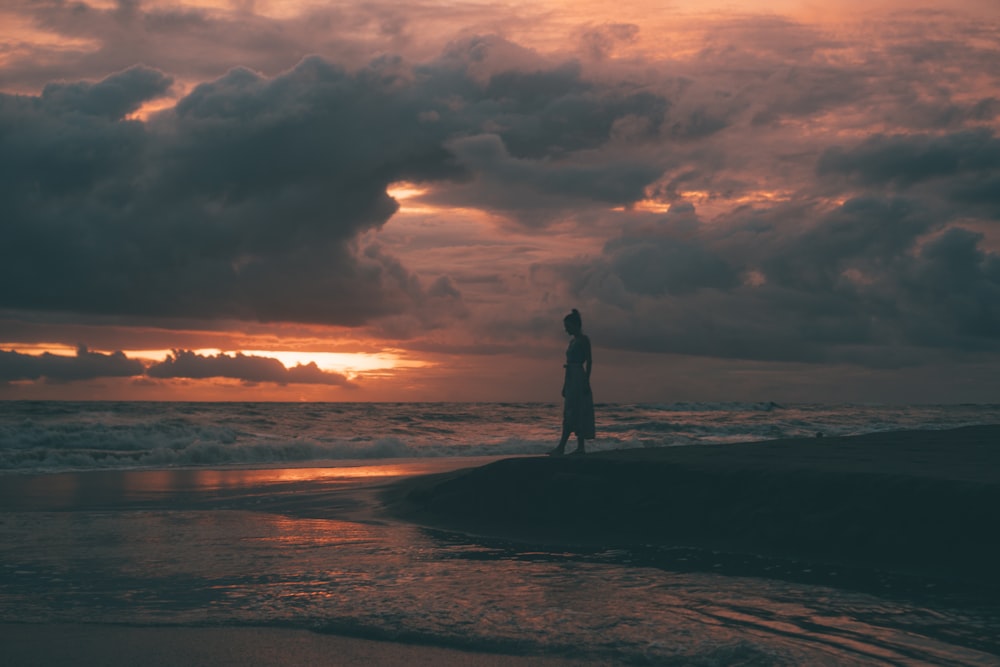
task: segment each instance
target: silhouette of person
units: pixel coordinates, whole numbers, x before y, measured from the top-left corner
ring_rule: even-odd
[[[582,319],[579,312],[574,308],[564,319],[565,331],[572,336],[566,352],[565,376],[562,394],[564,398],[562,432],[559,445],[548,453],[551,457],[564,455],[566,445],[570,435],[575,434],[577,438],[577,448],[572,454],[585,454],[585,439],[595,439],[595,423],[593,397],[590,385],[590,378],[592,366],[592,356],[590,339],[582,333]]]

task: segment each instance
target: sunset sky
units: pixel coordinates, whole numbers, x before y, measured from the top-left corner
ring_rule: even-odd
[[[0,398],[200,400],[558,400],[566,338],[561,317],[578,307],[594,346],[594,388],[597,401],[717,401],[1000,402],[1000,4],[995,0],[701,1],[493,1],[4,0],[0,19]]]

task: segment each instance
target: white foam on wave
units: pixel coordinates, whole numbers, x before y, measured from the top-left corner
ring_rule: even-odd
[[[554,445],[559,435],[561,409],[555,404],[327,404],[63,403],[7,403],[0,403],[0,471],[32,472],[116,468],[300,463],[321,460],[524,455],[544,453]],[[828,436],[913,428],[942,428],[1000,422],[1000,406],[866,406],[778,405],[765,403],[693,403],[601,405],[598,411],[598,440],[587,444],[590,450],[732,443],[821,434]]]
[[[231,437],[227,436],[214,440],[194,436],[186,441],[176,438],[147,438],[146,447],[141,449],[132,438],[126,438],[99,448],[89,446],[84,437],[69,447],[64,441],[58,446],[32,446],[0,449],[0,470],[23,472],[52,472],[64,470],[123,468],[150,468],[184,466],[219,466],[253,464],[298,463],[322,460],[377,460],[401,458],[495,456],[543,453],[552,443],[511,438],[492,443],[474,443],[459,447],[409,442],[397,436],[364,441],[335,439],[331,440],[252,438]]]

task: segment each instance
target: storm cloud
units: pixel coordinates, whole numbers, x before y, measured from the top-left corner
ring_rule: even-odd
[[[595,148],[607,140],[615,117],[636,113],[636,103],[658,115],[656,104],[632,102],[583,81],[578,68],[560,66],[528,76],[499,72],[480,82],[453,52],[435,64],[416,67],[386,56],[353,73],[315,56],[273,79],[242,68],[196,87],[170,109],[139,123],[124,116],[165,92],[170,78],[139,66],[96,82],[48,86],[40,96],[0,96],[0,172],[5,241],[0,252],[0,307],[102,314],[310,322],[356,326],[377,317],[421,310],[428,298],[422,282],[382,249],[373,253],[360,235],[383,225],[399,208],[385,190],[392,182],[470,182],[479,177],[527,189],[542,197],[628,203],[643,196],[643,187],[657,176],[656,166],[633,161],[585,166],[536,160]],[[488,118],[509,118],[497,134],[472,136]],[[558,107],[562,131],[547,127],[546,108]],[[532,145],[531,159],[509,155],[507,145]]]
[[[580,308],[597,345],[648,360],[687,354],[692,365],[713,358],[792,366],[894,368],[1000,358],[998,255],[1000,251],[1000,113],[996,18],[973,2],[927,14],[902,4],[860,14],[839,5],[822,16],[800,9],[711,11],[691,3],[581,11],[578,7],[432,4],[287,7],[279,14],[254,3],[173,6],[132,0],[108,4],[18,3],[0,10],[33,30],[5,62],[0,122],[0,309],[12,323],[3,345],[88,341],[101,349],[178,349],[150,372],[163,376],[293,383],[274,361],[202,357],[185,349],[266,349],[245,337],[302,336],[302,349],[434,351],[421,377],[461,364],[475,350],[504,350],[525,364],[555,341],[547,338],[569,307]],[[125,336],[156,330],[157,347],[124,347],[95,333],[113,325]],[[326,383],[318,368],[297,373]]]
[[[991,129],[979,128],[937,135],[875,135],[855,146],[831,148],[822,155],[817,166],[818,175],[826,178],[839,177],[861,187],[894,191],[904,191],[911,195],[939,200],[967,215],[981,215],[1000,220],[1000,141]]]
[[[739,215],[723,227],[706,224],[688,211],[630,231],[607,243],[601,256],[563,267],[571,297],[593,309],[596,329],[611,346],[668,353],[778,361],[849,362],[873,366],[917,364],[935,350],[945,354],[1000,350],[1000,255],[983,248],[983,235],[940,217],[905,199],[867,197],[851,200],[830,211],[789,206]]]

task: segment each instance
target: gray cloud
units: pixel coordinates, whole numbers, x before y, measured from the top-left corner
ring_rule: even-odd
[[[176,350],[163,361],[152,364],[146,373],[153,378],[189,378],[193,379],[222,378],[237,379],[248,383],[315,384],[338,386],[354,386],[344,375],[319,369],[314,361],[306,365],[300,364],[288,369],[278,359],[236,353],[231,356],[224,353],[212,356],[200,355],[191,351]]]
[[[824,152],[817,165],[817,171],[822,176],[841,174],[854,178],[863,185],[893,186],[905,188],[937,178],[961,176],[965,177],[1000,170],[1000,142],[988,129],[977,129],[942,135],[873,135],[852,148],[834,147]]]
[[[567,161],[541,160],[514,157],[508,152],[504,141],[496,133],[460,138],[447,143],[459,163],[476,175],[476,180],[446,191],[438,200],[461,202],[508,213],[522,222],[536,224],[545,223],[553,213],[586,203],[600,203],[608,205],[625,205],[644,198],[645,188],[659,176],[661,170],[654,165],[624,158],[604,157],[590,160],[582,155]]]
[[[0,382],[43,379],[53,382],[66,382],[90,380],[106,377],[127,377],[143,375],[144,370],[142,364],[138,360],[128,359],[121,351],[105,354],[89,351],[86,347],[81,345],[73,357],[44,353],[40,355],[31,355],[10,351],[0,350]]]
[[[428,65],[416,66],[385,56],[352,73],[315,56],[273,79],[242,68],[196,87],[174,107],[143,123],[121,120],[122,116],[165,90],[171,79],[151,69],[136,67],[93,84],[53,84],[37,97],[0,95],[0,202],[6,243],[0,246],[0,307],[120,315],[308,322],[358,325],[376,318],[424,309],[433,297],[394,257],[358,244],[358,235],[382,225],[399,207],[385,190],[394,180],[485,183],[471,188],[472,196],[505,202],[504,190],[522,188],[534,195],[521,201],[524,221],[538,221],[531,208],[566,207],[576,200],[626,204],[643,196],[643,188],[657,176],[658,168],[639,159],[556,161],[548,159],[587,152],[607,141],[615,118],[648,112],[654,120],[664,105],[648,94],[626,97],[584,81],[577,66],[557,65],[522,73],[500,70],[482,79],[471,70],[507,44],[492,40],[477,42],[476,61],[461,59],[461,48]],[[510,155],[507,144],[537,145],[543,135],[549,139],[530,159]],[[475,136],[490,118],[511,120],[494,134]],[[558,132],[546,119],[558,115]]]
[[[961,356],[974,351],[1000,352],[1000,256],[983,248],[983,235],[962,228],[908,200],[867,198],[852,200],[829,213],[798,206],[743,213],[724,224],[705,224],[684,210],[655,224],[626,229],[620,237],[607,243],[601,256],[562,267],[570,298],[590,312],[591,328],[605,345],[624,349],[760,360],[858,363],[874,367],[920,364],[937,355]]]
[[[50,83],[43,88],[39,102],[48,111],[58,113],[77,113],[105,117],[109,120],[116,121],[139,109],[142,103],[166,94],[173,82],[172,78],[154,69],[137,65],[107,77],[98,82]]]
[[[1000,152],[994,130],[982,128],[996,120],[995,23],[966,24],[945,12],[935,14],[935,31],[952,39],[928,39],[927,21],[896,13],[877,26],[857,25],[857,35],[771,16],[712,19],[689,44],[679,34],[675,58],[628,25],[569,27],[574,53],[542,53],[493,35],[476,35],[479,17],[462,19],[460,32],[439,31],[417,40],[430,15],[378,5],[319,9],[293,19],[270,20],[248,12],[154,8],[126,2],[106,11],[56,2],[23,4],[46,30],[100,46],[6,61],[5,82],[40,94],[0,97],[0,308],[120,322],[177,318],[363,325],[404,339],[467,317],[471,328],[537,339],[550,325],[545,310],[580,305],[602,346],[719,357],[897,366],[940,355],[997,350],[995,220],[1000,219]],[[510,276],[503,258],[469,244],[467,265],[485,257],[503,290],[478,287],[451,266],[434,266],[426,279],[409,269],[426,249],[372,236],[398,209],[385,187],[397,179],[434,184],[425,203],[491,210],[539,237],[554,220],[565,248],[524,246],[541,258],[535,282]],[[138,106],[168,91],[171,80],[200,82],[177,105],[143,123],[122,120]],[[610,212],[630,205],[650,191],[675,207],[665,216]],[[586,261],[567,258],[605,241],[603,248]],[[704,201],[704,220],[681,201]],[[416,60],[370,55],[402,51]],[[491,228],[475,241],[495,242]],[[94,73],[118,73],[91,83]],[[786,204],[761,204],[772,195]]]
[[[276,20],[238,9],[149,6],[130,0],[121,0],[113,6],[95,7],[83,2],[66,3],[59,0],[38,2],[20,1],[19,15],[43,30],[63,38],[58,46],[43,42],[14,55],[5,66],[5,81],[20,88],[37,88],[54,79],[90,78],[94,72],[118,71],[141,61],[189,80],[216,78],[236,64],[274,73],[288,68],[310,53],[324,52],[350,58],[358,65],[380,49],[358,33],[378,19],[374,8],[341,9],[321,8],[300,16]]]
[[[900,307],[907,310],[907,337],[922,344],[934,346],[958,346],[968,351],[997,349],[1000,338],[1000,255],[984,251],[981,246],[984,235],[954,226],[922,247],[918,257],[908,264],[900,277]]]
[[[826,293],[846,286],[844,274],[851,268],[866,274],[894,273],[898,262],[907,262],[908,254],[921,236],[942,226],[945,221],[934,216],[912,201],[898,198],[859,197],[848,201],[826,214],[800,208],[797,212],[816,217],[814,222],[807,218],[802,224],[790,229],[779,216],[792,212],[776,211],[775,223],[782,225],[771,230],[776,233],[767,245],[759,242],[753,246],[754,260],[767,278],[768,282],[792,289]]]
[[[579,63],[571,61],[548,69],[498,71],[490,76],[478,104],[481,113],[488,113],[489,124],[502,139],[510,154],[520,158],[564,155],[572,151],[597,147],[609,139],[616,121],[629,117],[646,119],[646,138],[654,137],[665,118],[669,103],[664,97],[647,91],[617,90],[585,80]],[[498,48],[491,40],[489,49]]]
[[[731,289],[741,284],[740,266],[707,245],[702,237],[699,219],[692,205],[676,204],[655,225],[626,228],[618,238],[610,239],[603,248],[611,274],[619,280],[624,291],[630,294],[653,297],[692,294],[705,289]]]
[[[299,318],[350,324],[403,308],[420,294],[412,281],[388,266],[381,255],[361,254],[349,244],[358,231],[383,223],[397,206],[385,193],[385,184],[399,177],[414,178],[446,169],[448,157],[432,140],[409,142],[392,118],[376,118],[389,82],[372,83],[372,112],[351,103],[370,71],[354,78],[317,61],[309,61],[283,78],[268,81],[242,70],[195,90],[173,111],[146,126],[65,111],[67,99],[4,97],[0,123],[20,131],[7,133],[2,146],[4,226],[2,303],[6,306],[104,313],[274,320]],[[144,87],[146,82],[113,77],[119,88]]]
[[[909,196],[947,206],[953,215],[978,216],[1000,219],[1000,142],[991,130],[980,128],[939,135],[876,135],[850,148],[834,147],[824,152],[817,165],[817,172],[821,177],[845,179],[851,184],[870,189],[905,191]]]

